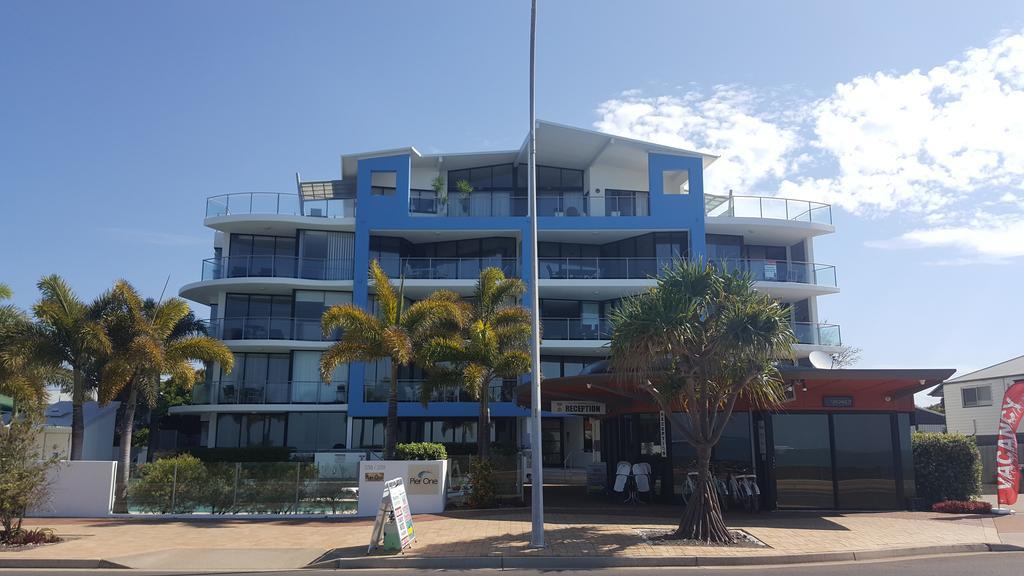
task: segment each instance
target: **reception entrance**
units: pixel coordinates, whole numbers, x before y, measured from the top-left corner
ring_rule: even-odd
[[[756,498],[736,498],[730,503],[758,509],[896,510],[909,508],[915,495],[910,434],[914,409],[913,394],[945,380],[954,370],[894,370],[822,369],[794,366],[779,367],[787,389],[787,399],[773,411],[753,411],[741,399],[712,452],[711,467],[724,498],[733,498],[737,482],[745,489],[756,485]],[[542,392],[546,410],[552,402],[579,401],[602,402],[608,410],[600,422],[602,445],[600,456],[606,476],[605,488],[609,493],[609,501],[614,501],[616,478],[639,463],[649,473],[650,487],[639,500],[680,503],[686,498],[695,470],[695,450],[685,442],[681,427],[690,426],[686,412],[663,413],[632,386],[616,382],[616,376],[598,362],[582,375],[545,380]],[[528,386],[517,390],[520,405],[528,405]]]

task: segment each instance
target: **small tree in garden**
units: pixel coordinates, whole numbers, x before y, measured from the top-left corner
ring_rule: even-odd
[[[689,499],[677,530],[667,538],[729,543],[734,539],[725,525],[709,465],[713,447],[717,444],[740,396],[756,407],[771,407],[783,399],[783,384],[774,362],[790,355],[795,340],[786,310],[769,296],[755,290],[749,277],[739,272],[723,273],[711,265],[679,261],[664,271],[652,290],[627,299],[610,315],[613,328],[611,347],[612,366],[618,374],[653,398],[665,413],[684,412],[689,425],[672,429],[696,449],[698,478],[694,496]]]
[[[433,391],[448,388],[461,388],[479,403],[477,435],[477,456],[481,459],[488,459],[491,439],[489,408],[491,382],[499,378],[515,378],[530,370],[529,340],[531,336],[530,312],[517,303],[526,290],[524,282],[517,278],[506,278],[501,269],[492,267],[482,271],[476,284],[472,304],[459,303],[463,312],[456,316],[458,323],[452,326],[452,330],[438,334],[423,345],[422,355],[428,376],[422,392],[422,403],[426,405]]]
[[[42,430],[39,421],[40,417],[26,413],[14,416],[10,425],[0,425],[0,526],[4,530],[0,535],[0,542],[7,543],[17,540],[26,511],[45,502],[49,495],[48,470],[58,462],[55,456],[41,454],[38,437]]]
[[[406,307],[402,290],[392,286],[390,279],[377,262],[372,260],[369,272],[376,293],[377,311],[373,314],[353,304],[336,305],[324,312],[322,319],[323,334],[329,336],[341,328],[341,337],[324,353],[321,360],[321,376],[324,382],[330,382],[334,371],[341,364],[355,362],[371,362],[388,359],[392,365],[388,400],[384,458],[393,460],[398,436],[398,371],[400,366],[409,365],[415,358],[423,341],[437,325],[459,313],[459,295],[449,291],[436,291],[426,298]]]

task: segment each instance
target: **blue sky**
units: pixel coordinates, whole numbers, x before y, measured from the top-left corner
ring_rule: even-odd
[[[1021,354],[1024,241],[1024,61],[1024,4],[1017,2],[857,2],[614,2],[541,1],[538,73],[538,115],[544,119],[702,147],[724,156],[706,175],[707,187],[832,201],[838,234],[817,241],[815,260],[836,265],[842,294],[820,299],[821,318],[841,324],[845,342],[864,348],[861,366],[978,368]],[[340,153],[408,145],[430,152],[518,147],[526,131],[528,1],[509,2],[3,2],[0,7],[0,252],[4,265],[0,277],[15,289],[15,302],[26,307],[35,299],[34,282],[45,273],[60,272],[85,296],[92,296],[122,276],[156,297],[169,274],[169,292],[200,277],[201,261],[212,253],[212,232],[201,227],[205,197],[231,191],[293,191],[296,170],[309,179],[338,177]]]

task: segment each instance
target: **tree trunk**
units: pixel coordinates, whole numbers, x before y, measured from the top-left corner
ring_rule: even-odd
[[[385,439],[385,445],[384,460],[390,460],[394,459],[398,433],[398,386],[397,382],[398,370],[398,365],[392,359],[391,372],[391,385],[388,400]]]
[[[76,367],[72,369],[73,374],[72,389],[72,414],[71,449],[70,460],[81,460],[83,455],[84,443],[84,425],[83,404],[85,395],[84,386],[84,377],[80,369]]]
[[[478,446],[478,458],[483,461],[489,459],[490,437],[489,398],[489,387],[485,387],[480,393],[478,424],[477,434]]]
[[[694,492],[687,504],[677,530],[666,538],[670,539],[681,539],[720,543],[733,543],[734,540],[724,521],[713,476],[710,471],[711,446],[697,447],[697,457],[698,475]]]
[[[129,394],[122,415],[118,465],[115,489],[115,499],[113,509],[114,513],[128,514],[127,494],[131,460],[132,439],[135,413],[137,404],[137,390],[133,381],[129,386]]]

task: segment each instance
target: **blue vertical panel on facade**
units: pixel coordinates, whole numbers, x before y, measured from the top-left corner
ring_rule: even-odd
[[[393,214],[397,204],[408,206],[410,190],[411,159],[408,154],[359,160],[357,178],[357,205],[353,292],[353,303],[365,309],[368,304],[368,277],[370,249],[370,231],[375,223],[386,221],[389,212]],[[364,363],[354,363],[350,368],[349,405],[351,415],[365,415],[364,390],[365,385],[364,378],[366,372]],[[373,172],[394,172],[396,177],[396,190],[394,196],[375,196],[372,192],[372,176]]]
[[[706,255],[705,218],[703,184],[703,161],[701,157],[680,156],[654,153],[648,153],[648,162],[650,202],[650,214],[655,215],[670,215],[677,228],[689,230],[690,258],[703,260]],[[689,194],[665,194],[663,176],[664,172],[687,170],[689,179]]]

